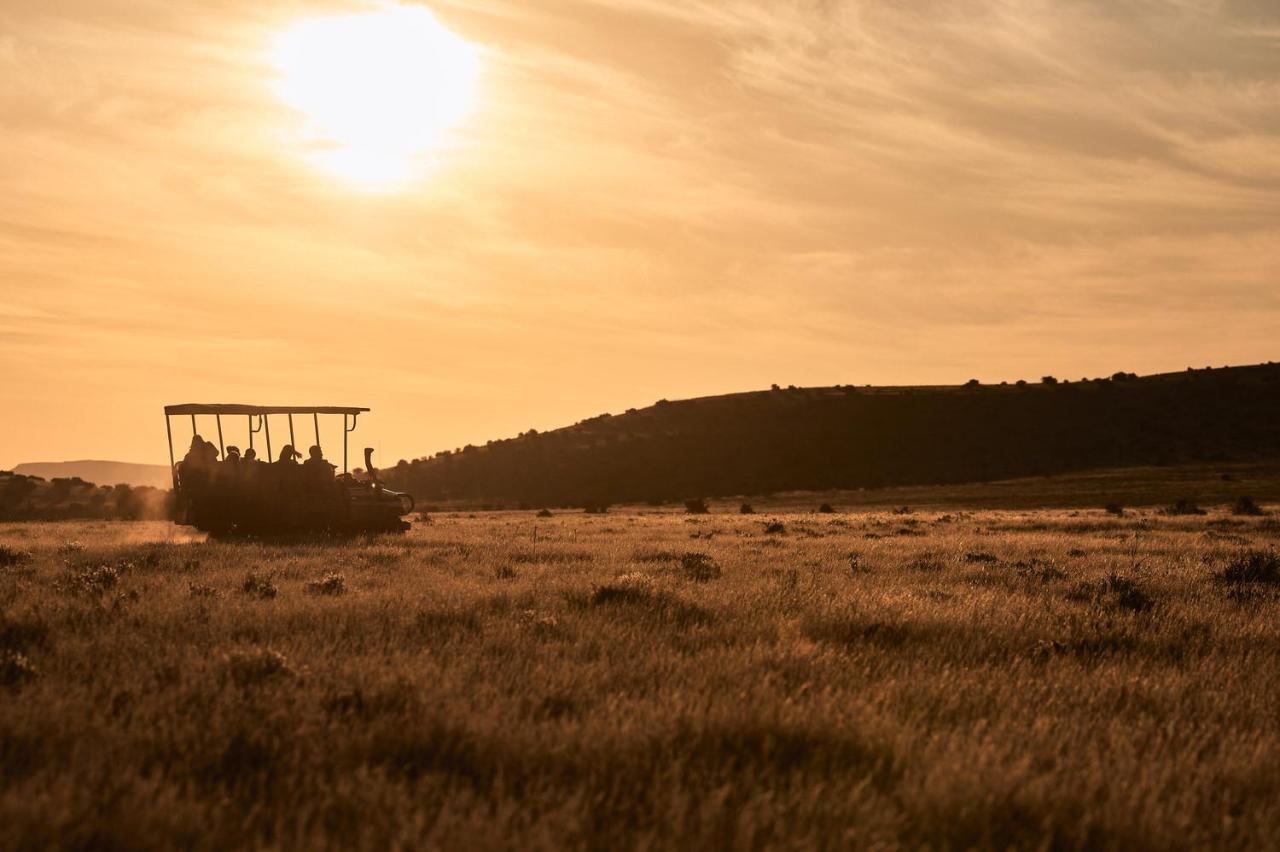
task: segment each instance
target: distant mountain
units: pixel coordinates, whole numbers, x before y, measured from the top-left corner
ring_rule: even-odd
[[[407,490],[421,501],[461,500],[537,506],[680,499],[807,490],[976,482],[1088,469],[1280,457],[1280,364],[1198,370],[1142,377],[1122,372],[1105,379],[1060,382],[1049,377],[1034,383],[921,387],[794,387],[668,402],[614,416],[603,415],[548,433],[530,433],[396,465],[382,474],[391,487]]]
[[[165,489],[171,488],[171,475],[167,466],[98,460],[80,460],[76,461],[26,463],[17,465],[12,471],[17,474],[40,477],[45,479],[77,477],[87,482],[103,485],[127,484],[133,486],[147,486]]]

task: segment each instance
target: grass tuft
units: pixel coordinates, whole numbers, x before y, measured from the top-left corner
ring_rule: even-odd
[[[229,652],[224,657],[224,670],[236,686],[245,689],[281,678],[292,676],[294,672],[283,654],[269,648],[253,648]]]
[[[245,576],[240,585],[240,591],[247,596],[263,600],[272,599],[277,596],[278,590],[271,575],[261,576],[251,572]]]
[[[0,544],[0,567],[11,567],[25,564],[31,561],[31,556],[30,552],[12,547],[8,545]]]
[[[1138,613],[1150,610],[1154,604],[1154,600],[1136,580],[1113,573],[1096,582],[1081,581],[1068,594],[1069,599],[1080,602],[1085,602],[1104,607]]]
[[[721,577],[722,571],[718,563],[709,554],[697,552],[687,552],[680,557],[680,565],[682,573],[685,577],[696,582],[707,582]]]
[[[35,679],[39,673],[36,667],[23,652],[10,649],[0,649],[0,687],[16,687]]]
[[[340,596],[346,592],[346,582],[342,573],[330,572],[317,581],[307,582],[306,589],[310,594],[329,596]]]

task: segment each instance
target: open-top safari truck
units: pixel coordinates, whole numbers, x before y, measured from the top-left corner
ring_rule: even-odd
[[[265,406],[234,404],[181,404],[164,406],[175,501],[175,522],[215,534],[270,535],[308,533],[404,532],[409,526],[403,517],[414,509],[413,497],[384,488],[372,463],[372,447],[364,450],[365,469],[361,477],[348,472],[348,438],[365,408],[329,406]],[[342,473],[335,476],[335,466],[323,459],[320,436],[320,415],[342,415],[343,443]],[[294,416],[311,417],[315,438],[307,462],[297,464]],[[172,417],[190,417],[192,437],[190,448],[180,461],[174,455]],[[247,446],[243,452],[224,443],[224,419],[247,418]],[[287,417],[289,440],[277,457],[273,454],[270,417],[274,415]],[[213,417],[218,445],[201,437],[198,417]],[[257,459],[256,435],[265,443],[266,461]]]

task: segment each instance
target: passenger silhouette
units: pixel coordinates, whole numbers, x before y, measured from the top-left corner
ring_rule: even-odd
[[[200,435],[196,434],[192,438],[189,449],[178,466],[179,474],[185,485],[192,486],[197,486],[207,481],[210,473],[206,443]]]
[[[336,466],[326,461],[323,457],[321,448],[317,445],[309,447],[309,458],[303,463],[303,467],[306,472],[308,483],[323,486],[333,480]]]

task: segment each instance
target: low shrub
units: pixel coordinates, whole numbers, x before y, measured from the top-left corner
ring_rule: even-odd
[[[1219,582],[1236,584],[1280,585],[1280,555],[1273,549],[1268,550],[1246,550],[1232,555],[1226,562],[1222,570],[1214,576]]]
[[[705,553],[689,552],[681,556],[681,570],[684,576],[697,582],[706,582],[719,578],[722,573],[720,566],[711,556]]]
[[[241,583],[240,591],[245,594],[260,599],[271,599],[277,597],[278,591],[270,575],[262,577],[250,572]]]
[[[226,673],[237,686],[243,689],[278,678],[290,676],[294,674],[283,654],[274,650],[268,649],[252,649],[231,652],[224,656],[224,668]]]
[[[824,514],[835,513],[835,509],[833,508],[831,504],[823,502],[819,507],[817,511]]]
[[[1263,516],[1265,513],[1250,496],[1242,496],[1237,499],[1232,508],[1232,514],[1239,516]]]
[[[691,514],[709,514],[710,510],[704,498],[698,498],[696,499],[689,499],[684,501],[686,513]]]
[[[937,554],[930,552],[923,552],[913,557],[905,563],[905,567],[909,570],[925,572],[939,572],[945,570],[945,563],[942,557]]]
[[[739,509],[739,513],[743,515],[747,515],[756,513],[753,507],[750,503],[742,503]]]
[[[75,594],[102,594],[115,587],[120,580],[120,571],[115,567],[105,564],[86,567],[71,571],[63,587],[65,591]]]
[[[0,687],[13,687],[34,679],[38,674],[38,670],[25,654],[20,651],[4,649],[0,651]]]
[[[307,582],[306,589],[310,594],[336,596],[344,594],[346,590],[345,579],[341,573],[330,572],[317,581]]]
[[[32,557],[29,552],[6,545],[0,544],[0,567],[10,567],[20,565],[30,561]]]
[[[1041,559],[1033,558],[1029,560],[1022,560],[1012,563],[1012,567],[1024,579],[1048,582],[1065,578],[1066,574],[1050,562]]]
[[[1193,502],[1185,498],[1177,500],[1173,505],[1166,508],[1163,513],[1167,515],[1178,516],[1205,515],[1207,512],[1199,507]]]
[[[1112,573],[1101,580],[1094,582],[1080,582],[1068,594],[1069,599],[1132,612],[1144,612],[1152,608],[1154,600],[1135,580]]]
[[[1125,515],[1125,508],[1119,502],[1110,502],[1105,505],[1104,510],[1107,514],[1118,517]]]
[[[786,534],[786,526],[780,521],[774,520],[766,523],[764,528],[765,534]]]
[[[618,612],[629,612],[641,617],[650,618],[682,627],[709,624],[713,619],[711,613],[701,607],[683,600],[667,591],[656,588],[647,576],[636,574],[628,574],[615,578],[612,582],[596,586],[584,603],[594,607],[608,607]]]

